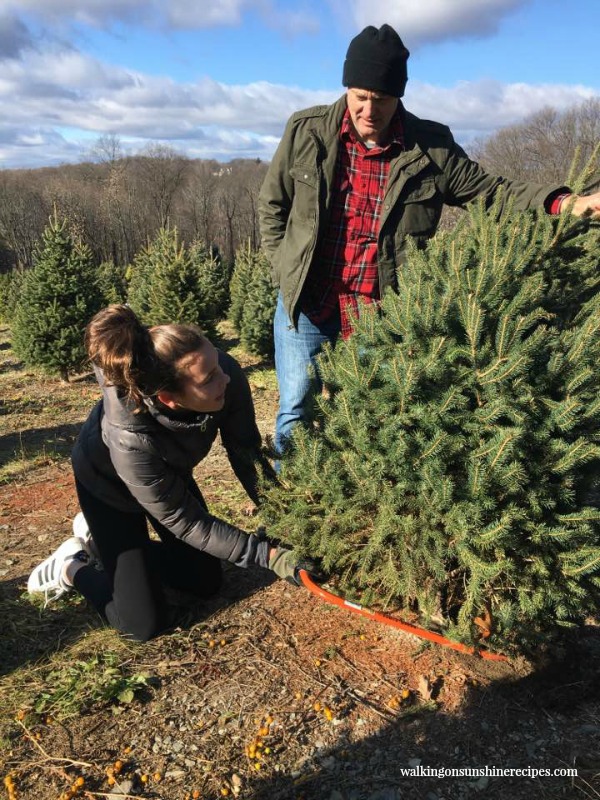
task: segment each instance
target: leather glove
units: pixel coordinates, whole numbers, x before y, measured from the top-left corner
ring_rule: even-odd
[[[293,551],[283,547],[278,546],[269,561],[269,567],[278,577],[295,585],[299,586],[301,582],[298,574],[300,569],[304,569],[314,581],[321,582],[326,578],[318,560],[304,557],[300,558],[295,555]]]

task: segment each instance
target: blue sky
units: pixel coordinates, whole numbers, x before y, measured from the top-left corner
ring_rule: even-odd
[[[86,160],[100,135],[117,135],[124,153],[136,153],[160,143],[192,157],[226,160],[239,157],[270,159],[288,117],[293,111],[316,103],[331,102],[341,94],[342,65],[349,40],[366,25],[393,24],[411,52],[405,105],[414,113],[449,124],[463,145],[551,105],[560,111],[600,96],[600,71],[596,57],[600,15],[600,0],[580,0],[572,5],[558,0],[215,0],[0,0],[0,164],[4,167],[33,167]]]

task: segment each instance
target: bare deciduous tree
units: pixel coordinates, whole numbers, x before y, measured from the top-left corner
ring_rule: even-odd
[[[505,128],[471,148],[474,156],[491,172],[511,178],[541,182],[565,182],[577,151],[581,165],[587,161],[600,140],[600,99],[592,98],[587,102],[561,113],[549,107],[533,115],[521,124]]]
[[[33,252],[36,243],[40,238],[48,219],[51,207],[44,199],[40,184],[34,171],[6,171],[0,173],[0,235],[6,248],[12,251],[14,263],[20,267],[31,268],[33,261]]]
[[[184,185],[189,161],[168,145],[160,144],[153,144],[148,146],[136,160],[137,176],[144,190],[144,194],[155,216],[155,220],[158,228],[164,228],[168,226],[174,211],[176,197]]]

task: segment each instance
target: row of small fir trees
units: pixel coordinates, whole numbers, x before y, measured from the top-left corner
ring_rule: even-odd
[[[24,272],[16,270],[0,277],[0,317],[11,326],[14,352],[30,367],[35,367],[66,380],[85,366],[83,331],[87,323],[99,309],[112,303],[128,302],[147,325],[178,322],[197,324],[212,339],[218,340],[217,324],[227,315],[230,304],[230,280],[236,307],[244,312],[234,323],[248,352],[264,356],[272,356],[272,321],[266,318],[274,311],[273,287],[263,285],[265,276],[263,258],[246,247],[237,254],[233,270],[223,263],[217,250],[197,241],[187,246],[179,241],[177,229],[161,229],[153,241],[139,252],[131,265],[124,269],[111,263],[96,264],[91,253],[68,220],[55,214],[49,222],[36,249],[33,268]],[[243,293],[238,292],[239,278],[243,272]],[[254,298],[254,291],[264,294],[265,302]],[[268,332],[266,336],[260,331],[263,326]]]

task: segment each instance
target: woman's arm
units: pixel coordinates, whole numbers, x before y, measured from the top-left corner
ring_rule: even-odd
[[[262,439],[256,423],[255,411],[249,383],[240,365],[231,356],[227,356],[227,372],[232,380],[227,389],[229,398],[220,423],[221,437],[234,473],[253,502],[258,505],[260,500],[259,489],[261,476],[270,481],[276,481],[275,473],[270,463],[262,451]]]
[[[133,496],[148,515],[162,524],[178,538],[196,548],[216,557],[229,561],[240,567],[246,567],[253,564],[268,568],[269,546],[268,541],[248,533],[210,514],[199,499],[190,491],[191,477],[187,480],[179,475],[157,454],[149,446],[148,450],[127,446],[126,435],[120,437],[119,445],[111,444],[111,459],[119,477]]]

